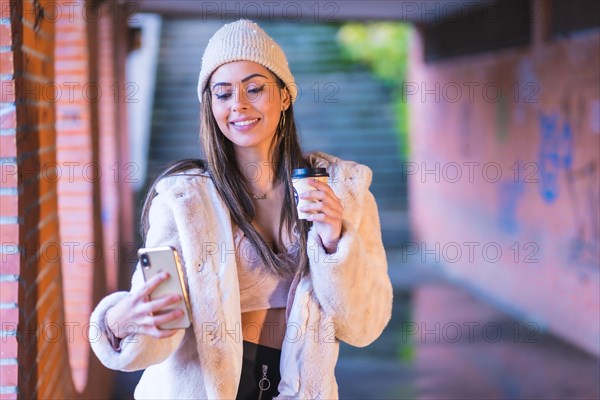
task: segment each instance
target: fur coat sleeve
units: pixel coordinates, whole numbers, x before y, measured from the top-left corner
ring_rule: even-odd
[[[315,229],[310,229],[308,237],[310,270],[316,296],[325,313],[332,319],[337,338],[351,345],[360,347],[368,345],[379,336],[391,318],[393,290],[387,271],[387,261],[381,237],[381,232],[377,206],[373,195],[369,190],[372,174],[371,170],[366,166],[329,157],[327,167],[330,173],[330,185],[345,207],[342,228],[342,234],[335,253],[327,254]]]
[[[180,344],[184,336],[184,330],[180,330],[173,336],[166,338],[159,339],[146,335],[133,333],[121,341],[120,350],[115,349],[111,343],[111,333],[105,323],[106,311],[128,294],[127,292],[117,292],[106,297],[98,304],[91,317],[91,326],[97,327],[96,338],[90,337],[91,346],[102,363],[108,368],[126,371],[132,371],[144,369],[151,365],[159,363],[167,359]],[[146,247],[161,246],[173,246],[181,253],[177,232],[173,217],[159,218],[155,217],[157,213],[163,214],[172,211],[164,203],[163,195],[159,194],[153,199],[150,211],[150,220],[152,224],[146,242]],[[139,264],[138,264],[132,278],[132,291],[143,285],[144,281]]]

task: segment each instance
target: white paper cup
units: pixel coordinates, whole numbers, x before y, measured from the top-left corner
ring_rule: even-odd
[[[309,179],[316,179],[321,182],[328,183],[329,176],[327,173],[325,168],[305,168],[301,169],[294,169],[292,176],[292,183],[294,191],[294,196],[297,207],[298,219],[305,219],[310,215],[317,212],[301,212],[299,209],[304,206],[316,202],[311,200],[302,199],[298,196],[304,192],[315,190],[318,190],[309,184]]]

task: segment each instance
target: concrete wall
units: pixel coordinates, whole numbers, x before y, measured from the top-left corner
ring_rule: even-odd
[[[547,328],[594,354],[600,354],[599,291],[600,191],[600,34],[597,29],[560,39],[550,39],[544,29],[549,24],[545,7],[538,7],[533,19],[533,35],[531,45],[423,63],[423,37],[416,31],[411,60],[411,74],[406,86],[407,100],[410,104],[412,161],[404,166],[409,178],[410,205],[415,241],[409,245],[409,251],[423,251],[422,262],[439,261],[447,272],[506,309],[534,323],[521,326],[521,338],[531,330]]]

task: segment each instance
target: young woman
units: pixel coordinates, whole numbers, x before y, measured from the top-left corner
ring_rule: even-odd
[[[298,92],[282,49],[256,24],[245,19],[223,26],[211,39],[203,55],[198,87],[202,118],[200,135],[207,161],[183,160],[161,174],[146,198],[142,223],[146,247],[174,246],[182,258],[190,300],[192,326],[186,329],[160,330],[158,326],[181,317],[178,311],[160,312],[183,300],[175,295],[149,301],[148,296],[167,277],[158,275],[145,283],[139,265],[133,275],[131,291],[114,293],[103,299],[92,314],[91,345],[101,362],[109,368],[127,371],[146,369],[136,389],[135,398],[208,398],[213,399],[338,398],[334,369],[338,358],[339,339],[355,346],[366,346],[378,337],[390,319],[392,294],[375,201],[369,190],[372,172],[365,166],[319,153],[304,155],[299,146],[292,107]],[[311,181],[312,190],[298,194],[300,198],[312,201],[300,211],[309,213],[308,219],[298,219],[291,174],[294,168],[327,168],[330,183]]]

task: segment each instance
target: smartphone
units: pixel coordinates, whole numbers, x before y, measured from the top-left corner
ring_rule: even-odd
[[[168,307],[155,314],[160,315],[176,309],[183,311],[183,316],[177,319],[158,326],[161,329],[175,329],[186,328],[191,325],[189,299],[183,275],[183,269],[177,251],[172,247],[156,247],[154,248],[143,248],[138,250],[138,254],[144,278],[146,282],[154,276],[163,272],[169,272],[169,278],[159,284],[149,295],[150,299],[154,299],[168,295],[178,294],[182,297],[183,301]]]

